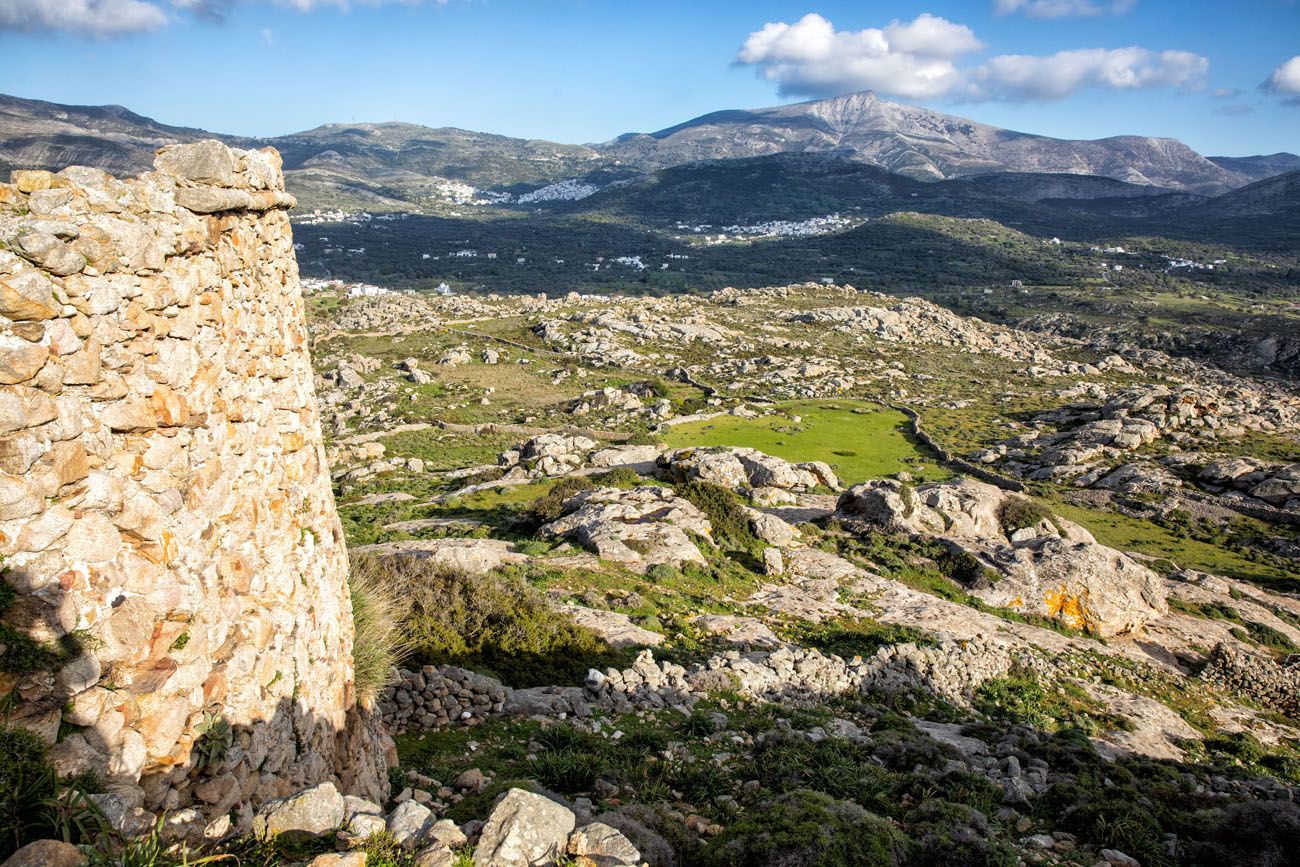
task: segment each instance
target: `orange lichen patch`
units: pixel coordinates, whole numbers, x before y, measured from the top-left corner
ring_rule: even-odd
[[[1008,603],[1008,607],[1014,608],[1018,608],[1023,607],[1024,603],[1022,597],[1017,596]]]
[[[1087,620],[1084,610],[1084,605],[1079,596],[1068,592],[1063,584],[1058,590],[1046,592],[1044,602],[1050,617],[1060,620],[1071,628],[1080,629],[1085,627]]]

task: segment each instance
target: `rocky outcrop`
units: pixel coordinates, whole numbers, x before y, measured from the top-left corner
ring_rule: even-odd
[[[549,433],[531,438],[516,449],[507,450],[499,457],[499,464],[508,469],[518,467],[526,471],[529,477],[540,478],[566,475],[582,467],[587,457],[596,448],[596,441],[584,436]]]
[[[474,855],[474,867],[531,867],[554,862],[566,852],[569,836],[576,824],[575,814],[566,807],[543,796],[520,789],[511,789],[498,801],[482,830]]]
[[[911,487],[893,480],[867,482],[844,492],[837,505],[836,516],[851,525],[943,540],[954,548],[976,558],[974,563],[989,570],[995,578],[968,576],[970,591],[990,604],[1056,619],[1070,627],[1103,637],[1132,632],[1168,612],[1163,579],[1128,556],[1098,543],[1085,529],[1061,518],[1033,512],[1028,499],[969,479]],[[1003,523],[1018,505],[1021,518],[1013,527]]]
[[[674,482],[701,481],[734,490],[752,490],[775,489],[783,491],[808,492],[820,486],[839,491],[840,483],[833,470],[825,462],[813,461],[795,464],[750,448],[712,447],[678,449],[664,453],[657,462],[662,476]]]
[[[1217,492],[1225,490],[1235,490],[1279,508],[1300,512],[1300,464],[1285,465],[1244,457],[1237,457],[1212,461],[1199,472],[1199,477],[1208,488]]]
[[[600,558],[642,569],[655,563],[679,566],[685,563],[704,563],[705,559],[688,534],[711,539],[712,526],[704,513],[668,488],[646,485],[629,490],[603,488],[578,494],[565,504],[566,516],[541,528],[540,535],[552,538],[570,538],[597,554]]]
[[[506,541],[487,538],[466,538],[449,537],[427,540],[409,540],[362,546],[353,549],[354,554],[382,559],[410,559],[426,561],[438,570],[461,575],[482,575],[509,565],[517,565],[527,561],[527,557],[514,551],[514,546]]]
[[[321,781],[375,797],[386,792],[385,738],[357,707],[350,661],[353,636],[342,529],[334,507],[314,396],[302,301],[278,153],[236,150],[208,141],[160,150],[153,172],[125,182],[88,167],[24,174],[20,185],[0,185],[0,555],[16,598],[3,617],[53,665],[0,674],[0,693],[18,700],[11,720],[44,736],[64,772],[96,771],[108,782],[118,824],[136,827],[166,809],[170,822],[218,835],[251,821],[251,807]]]
[[[1030,479],[1075,479],[1077,483],[1094,486],[1110,473],[1110,462],[1130,460],[1133,452],[1164,438],[1181,445],[1226,436],[1239,436],[1247,431],[1275,432],[1294,429],[1300,422],[1300,401],[1280,390],[1273,391],[1236,384],[1221,386],[1207,383],[1129,388],[1103,394],[1101,403],[1080,402],[1036,415],[1033,430],[971,455],[975,462],[999,465],[1004,471]],[[1262,489],[1274,506],[1287,501],[1293,494],[1285,485]],[[1220,479],[1212,470],[1210,483]]]

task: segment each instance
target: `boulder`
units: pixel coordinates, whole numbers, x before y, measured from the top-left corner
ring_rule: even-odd
[[[955,549],[969,553],[1002,576],[990,585],[971,586],[971,591],[988,603],[1059,620],[1067,626],[1105,637],[1136,631],[1167,612],[1164,580],[1125,554],[1097,543],[1086,529],[1056,516],[1009,532],[1000,522],[1003,506],[1024,498],[983,483],[967,480],[910,487],[888,479],[855,486],[840,496],[835,515],[849,526],[860,525],[948,541]]]
[[[1056,619],[1068,626],[1103,638],[1136,631],[1148,623],[1168,613],[1164,579],[1123,553],[1096,543],[1073,541],[1053,535],[1043,535],[1018,545],[991,551],[991,563],[1005,576],[991,587],[974,591],[988,603]]]
[[[527,557],[514,551],[513,546],[509,542],[493,539],[444,538],[424,540],[411,540],[362,546],[352,550],[357,554],[367,554],[381,558],[412,558],[431,561],[436,566],[451,572],[476,575],[487,573],[507,565],[526,562]]]
[[[76,846],[63,841],[51,839],[41,839],[28,844],[14,852],[0,867],[77,867],[86,863],[86,858]]]
[[[473,858],[474,867],[530,867],[552,863],[565,853],[570,835],[576,824],[575,814],[566,807],[540,795],[513,787],[498,801],[482,830]]]
[[[387,821],[388,832],[403,849],[411,850],[423,847],[432,836],[432,829],[435,822],[432,811],[427,807],[413,800],[409,800],[398,804],[389,815]]]
[[[889,531],[920,535],[973,538],[989,538],[1003,534],[998,512],[1008,494],[989,484],[965,479],[957,482],[946,482],[914,487],[895,480],[874,480],[852,487],[841,495],[836,506],[836,517],[853,521],[863,521]]]
[[[711,525],[704,513],[669,489],[656,486],[643,486],[628,490],[603,488],[579,494],[564,505],[569,514],[541,528],[540,533],[544,537],[572,539],[605,559],[641,568],[655,564],[681,565],[688,562],[704,564],[705,559],[687,533],[711,539]]]
[[[255,817],[253,823],[254,835],[264,840],[285,836],[295,839],[303,839],[328,833],[337,829],[343,824],[345,813],[344,799],[332,782],[325,782],[296,794],[264,804]]]
[[[664,454],[659,459],[659,465],[669,480],[678,482],[701,481],[734,490],[748,485],[748,476],[738,457],[730,449],[679,449]]]
[[[786,547],[796,543],[800,537],[800,531],[789,523],[772,514],[754,509],[746,509],[746,513],[749,520],[750,527],[756,537],[762,541],[775,546]]]
[[[610,646],[616,648],[643,646],[654,646],[663,642],[664,638],[662,634],[639,627],[625,614],[618,612],[573,605],[562,605],[561,610],[570,615],[577,624],[590,630],[600,637]]]
[[[698,480],[733,490],[767,488],[789,491],[808,491],[822,484],[838,489],[838,480],[829,466],[821,462],[795,464],[750,448],[712,447],[678,449],[662,454],[658,463],[663,475],[670,480],[678,482]]]
[[[439,840],[435,839],[416,854],[412,862],[412,867],[452,867],[456,862],[456,857],[451,848]]]
[[[366,853],[361,851],[330,853],[318,855],[309,862],[307,867],[365,867],[367,859]]]
[[[215,140],[205,140],[197,142],[164,147],[157,154],[154,161],[155,169],[161,173],[181,179],[198,183],[229,187],[235,183],[235,169],[233,153],[224,144]]]
[[[641,854],[626,836],[616,829],[601,822],[593,822],[573,832],[568,841],[568,853],[578,858],[578,863],[595,867],[635,867],[641,863]]]

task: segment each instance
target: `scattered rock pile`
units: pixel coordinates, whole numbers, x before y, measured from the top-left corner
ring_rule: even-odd
[[[1300,464],[1284,465],[1243,456],[1212,461],[1200,471],[1199,478],[1210,491],[1217,493],[1227,490],[1238,491],[1276,507],[1300,512]]]
[[[1265,707],[1294,718],[1300,718],[1300,664],[1281,665],[1269,656],[1220,642],[1211,652],[1209,661],[1200,676],[1203,680],[1231,692],[1252,698]]]

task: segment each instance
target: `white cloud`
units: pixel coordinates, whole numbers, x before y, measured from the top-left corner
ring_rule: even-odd
[[[260,31],[260,35],[265,45],[270,46],[274,46],[274,36],[272,28],[264,28]]]
[[[35,32],[58,31],[101,37],[158,29],[167,23],[166,14],[156,6],[141,0],[0,0],[0,31],[15,31]]]
[[[1028,101],[1061,99],[1083,89],[1130,90],[1153,88],[1195,88],[1201,86],[1209,65],[1207,58],[1185,51],[1154,51],[1140,47],[1066,50],[1050,55],[999,55],[977,65],[959,65],[960,60],[984,47],[969,28],[926,13],[908,23],[895,21],[885,27],[838,32],[830,21],[814,12],[791,24],[776,21],[749,35],[735,59],[738,64],[754,66],[761,77],[777,83],[782,94],[818,97],[868,89],[906,98],[958,97],[970,100]],[[1293,63],[1300,88],[1300,58]]]
[[[0,0],[0,31],[43,32],[63,32],[98,37],[110,37],[159,29],[171,22],[162,5],[168,5],[180,13],[213,22],[223,22],[232,8],[243,3],[270,3],[307,13],[325,7],[346,11],[354,4],[349,0],[168,0],[32,0]],[[357,0],[357,5],[376,6],[391,4],[444,6],[451,0]]]
[[[778,83],[781,93],[818,96],[868,88],[912,98],[939,96],[952,90],[961,80],[954,59],[983,47],[969,28],[926,13],[906,24],[895,21],[883,29],[870,28],[859,31],[836,31],[829,20],[811,12],[793,24],[774,22],[749,35],[737,55],[736,63],[754,66],[762,77]]]
[[[1108,3],[1099,3],[1092,0],[994,0],[994,14],[1005,15],[1021,12],[1033,18],[1093,17],[1108,13],[1120,14],[1129,10],[1137,0],[1112,0]]]
[[[1266,81],[1261,84],[1261,89],[1286,97],[1288,102],[1300,102],[1300,54],[1284,62],[1275,69]]]
[[[1209,61],[1204,57],[1185,51],[1153,51],[1136,46],[1116,49],[1083,49],[1062,51],[1049,56],[1003,55],[995,57],[971,71],[966,91],[967,98],[1012,101],[1061,99],[1083,89],[1133,90],[1165,87],[1192,88],[1200,86],[1208,69]]]

